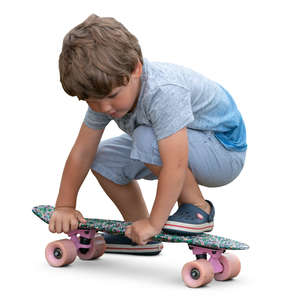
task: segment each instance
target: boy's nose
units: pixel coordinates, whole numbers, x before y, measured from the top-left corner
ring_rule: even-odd
[[[88,104],[93,111],[94,109],[94,111],[107,114],[115,112],[113,111],[115,110],[111,107],[112,106],[108,104],[104,105],[99,103],[88,103]]]
[[[101,107],[100,108],[102,113],[108,114],[112,112],[113,110],[112,106],[108,103],[102,103]]]
[[[104,114],[111,114],[115,112],[114,109],[113,109],[110,107],[106,108],[102,111]]]

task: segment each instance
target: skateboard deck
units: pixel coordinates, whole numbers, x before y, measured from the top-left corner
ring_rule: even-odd
[[[153,241],[169,242],[178,243],[187,243],[188,245],[195,246],[203,247],[211,249],[224,250],[245,250],[249,248],[247,244],[227,238],[211,234],[202,233],[195,235],[179,235],[164,233],[163,231],[152,238]],[[130,222],[111,220],[91,218],[85,218],[88,222],[85,224],[80,223],[78,228],[83,230],[87,229],[93,229],[97,231],[115,234],[124,234],[126,227],[131,224]],[[33,213],[46,223],[49,223],[51,217],[54,210],[54,206],[45,205],[41,205],[35,207],[32,209]]]

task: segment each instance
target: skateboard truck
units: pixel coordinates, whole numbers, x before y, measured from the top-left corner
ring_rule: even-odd
[[[95,237],[96,231],[95,229],[84,230],[82,229],[77,229],[79,230],[72,231],[68,233],[68,235],[78,250],[83,254],[87,253],[88,250],[91,246],[91,240]],[[78,234],[79,236],[81,238],[78,238]]]
[[[189,249],[191,249],[198,260],[199,259],[207,259],[207,254],[211,255],[208,261],[212,266],[214,271],[214,273],[219,273],[223,272],[224,267],[223,266],[219,260],[221,256],[225,251],[220,249],[216,250],[202,247],[197,246],[189,245]]]

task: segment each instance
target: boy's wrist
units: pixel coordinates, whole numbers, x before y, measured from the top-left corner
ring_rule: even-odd
[[[160,232],[165,224],[165,220],[163,223],[161,218],[156,218],[155,216],[151,215],[150,216],[148,219],[150,223],[153,228]]]
[[[58,208],[71,208],[75,209],[76,207],[76,199],[66,199],[66,197],[63,198],[59,197],[58,198],[56,202],[55,209]]]
[[[75,207],[73,206],[61,205],[57,205],[56,204],[55,209],[67,208],[71,209],[75,209]]]

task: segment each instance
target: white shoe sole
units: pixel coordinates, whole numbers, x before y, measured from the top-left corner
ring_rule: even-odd
[[[163,229],[167,229],[177,231],[184,232],[195,233],[208,232],[213,230],[214,224],[213,222],[202,224],[192,224],[177,222],[173,221],[169,221],[164,225]]]

